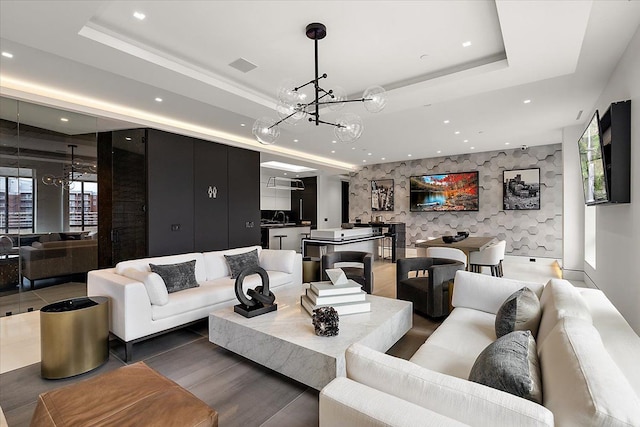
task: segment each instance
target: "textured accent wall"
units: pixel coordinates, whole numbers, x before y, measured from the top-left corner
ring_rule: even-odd
[[[382,215],[386,221],[406,222],[407,246],[413,247],[416,241],[446,234],[454,234],[458,231],[468,231],[475,236],[494,236],[507,242],[506,253],[510,255],[553,258],[560,259],[562,255],[562,199],[563,195],[562,148],[561,144],[530,147],[526,150],[516,149],[380,164],[363,167],[359,172],[350,174],[350,220],[360,218],[363,222],[368,221],[374,216]],[[409,212],[409,178],[414,175],[455,172],[477,171],[479,172],[479,212]],[[503,170],[540,168],[540,188],[541,210],[517,211],[503,211],[502,206],[502,188]],[[370,180],[394,178],[395,196],[395,207],[393,212],[371,212]]]

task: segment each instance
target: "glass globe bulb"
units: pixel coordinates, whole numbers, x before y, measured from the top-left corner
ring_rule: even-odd
[[[276,106],[276,110],[280,118],[286,123],[294,125],[296,124],[307,115],[306,105],[300,104],[293,104],[280,100]]]
[[[43,184],[48,185],[54,185],[55,183],[55,178],[54,176],[50,174],[47,174],[43,176],[41,180]]]
[[[364,129],[362,121],[358,115],[351,113],[346,113],[336,121],[337,126],[335,128],[334,132],[337,138],[342,142],[352,142],[358,139],[361,135]]]
[[[257,119],[253,126],[252,131],[255,138],[261,143],[266,145],[270,145],[276,142],[280,134],[279,128],[275,125],[276,121],[275,119],[268,117],[263,117],[258,119]]]
[[[364,104],[365,107],[369,112],[376,113],[381,111],[386,107],[387,97],[385,89],[380,86],[371,86],[365,90],[363,94]]]
[[[299,103],[304,103],[306,96],[304,94],[294,90],[296,86],[293,80],[284,80],[280,85],[278,89],[277,96],[279,101],[293,105],[297,105]]]
[[[335,86],[337,87],[332,88],[332,97],[330,97],[330,101],[334,102],[339,101],[345,101],[347,98],[347,94],[345,89],[339,86]],[[333,111],[337,111],[343,108],[345,104],[344,102],[339,102],[337,103],[333,103],[329,104],[329,109]]]

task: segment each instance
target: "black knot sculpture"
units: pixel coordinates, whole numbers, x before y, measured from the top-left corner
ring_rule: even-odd
[[[313,310],[312,321],[316,335],[329,337],[332,336],[337,336],[339,332],[339,316],[336,310],[332,307],[321,307]]]
[[[262,268],[257,266],[254,266],[243,269],[236,279],[235,284],[235,294],[240,303],[234,306],[234,312],[249,318],[264,314],[277,310],[277,304],[275,304],[275,295],[269,290],[269,278],[267,272]],[[249,289],[245,295],[243,288],[243,283],[245,278],[253,274],[257,274],[261,277],[262,285],[258,286],[254,289]]]

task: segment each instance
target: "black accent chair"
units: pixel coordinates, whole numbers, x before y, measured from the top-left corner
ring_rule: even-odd
[[[431,317],[441,317],[449,314],[449,284],[454,278],[457,270],[464,270],[464,264],[459,261],[441,258],[418,257],[397,259],[396,271],[397,279],[396,283],[397,299],[412,301],[414,310]],[[418,276],[418,272],[427,272],[425,276]],[[409,277],[411,272],[416,272],[416,277]]]
[[[373,294],[373,255],[367,252],[351,251],[339,251],[337,252],[332,252],[322,256],[321,264],[322,280],[329,280],[325,270],[332,268],[338,263],[350,262],[361,263],[363,267],[339,267],[344,271],[347,278],[351,279],[360,284],[365,292],[369,294]]]

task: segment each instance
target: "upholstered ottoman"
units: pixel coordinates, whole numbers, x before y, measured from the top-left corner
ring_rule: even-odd
[[[218,426],[218,414],[203,402],[174,382],[159,374],[141,361],[78,383],[63,387],[41,394],[31,422],[31,426],[196,426]]]

